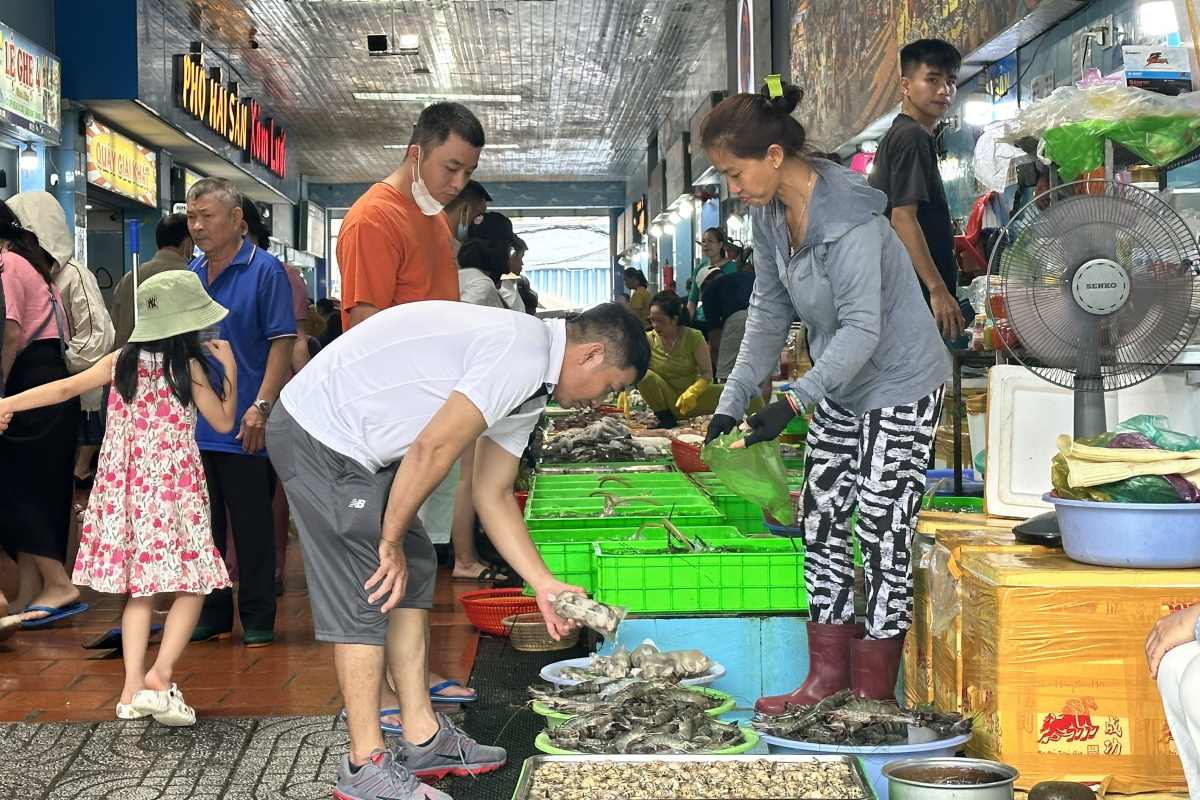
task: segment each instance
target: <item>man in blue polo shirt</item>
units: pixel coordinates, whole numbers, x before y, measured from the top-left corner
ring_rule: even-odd
[[[296,329],[291,287],[281,262],[242,235],[242,197],[232,182],[222,178],[205,178],[194,184],[187,194],[188,231],[203,254],[189,265],[214,299],[230,311],[220,325],[219,337],[230,342],[237,365],[237,428],[226,435],[217,432],[203,419],[198,419],[196,433],[209,487],[214,540],[224,556],[227,545],[227,516],[232,525],[239,575],[238,603],[245,646],[264,646],[273,642],[276,602],[274,590],[275,552],[272,500],[274,478],[265,450],[265,423],[289,374]],[[233,597],[230,588],[209,594],[192,640],[201,641],[229,635],[233,626]]]

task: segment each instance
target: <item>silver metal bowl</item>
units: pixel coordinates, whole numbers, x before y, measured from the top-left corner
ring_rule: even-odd
[[[1014,792],[1013,785],[1019,774],[1017,770],[1003,763],[979,759],[945,757],[941,758],[917,758],[891,762],[884,767],[882,772],[888,781],[889,800],[1013,800]],[[939,782],[938,778],[949,779],[956,775],[964,779],[973,777],[981,782],[969,784]]]

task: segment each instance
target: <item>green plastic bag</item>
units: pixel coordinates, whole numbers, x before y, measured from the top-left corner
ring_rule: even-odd
[[[1071,123],[1048,129],[1044,133],[1045,155],[1058,166],[1060,176],[1067,181],[1073,181],[1084,173],[1097,169],[1104,164],[1104,140],[1108,138],[1120,144],[1153,166],[1163,166],[1193,151],[1200,143],[1200,118],[1188,115],[1146,115],[1119,120],[1094,119]]]
[[[787,472],[783,462],[779,442],[774,440],[743,448],[732,448],[733,443],[743,440],[746,433],[736,430],[714,440],[702,449],[701,458],[729,489],[740,498],[765,510],[784,527],[791,527],[795,521],[794,509],[787,484]]]
[[[1153,415],[1138,415],[1118,424],[1116,432],[1129,432],[1142,434],[1161,449],[1180,452],[1200,450],[1200,439],[1180,432],[1173,431],[1168,428],[1169,422],[1168,417]]]

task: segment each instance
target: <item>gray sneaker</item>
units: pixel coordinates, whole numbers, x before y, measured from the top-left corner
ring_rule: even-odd
[[[372,753],[368,762],[356,772],[351,772],[348,755],[343,757],[339,768],[337,781],[333,794],[334,800],[453,800],[450,796],[423,783],[390,752],[385,750],[377,750]]]
[[[439,731],[427,746],[417,746],[405,740],[400,751],[406,766],[420,779],[438,780],[448,775],[460,777],[488,773],[499,769],[506,764],[507,754],[503,748],[480,745],[445,716],[438,713]]]

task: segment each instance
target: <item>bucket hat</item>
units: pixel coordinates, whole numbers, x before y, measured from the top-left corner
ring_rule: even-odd
[[[136,290],[137,320],[129,342],[144,342],[161,340],[185,333],[201,330],[216,324],[227,316],[228,310],[210,297],[196,274],[186,270],[168,270],[146,279]]]

